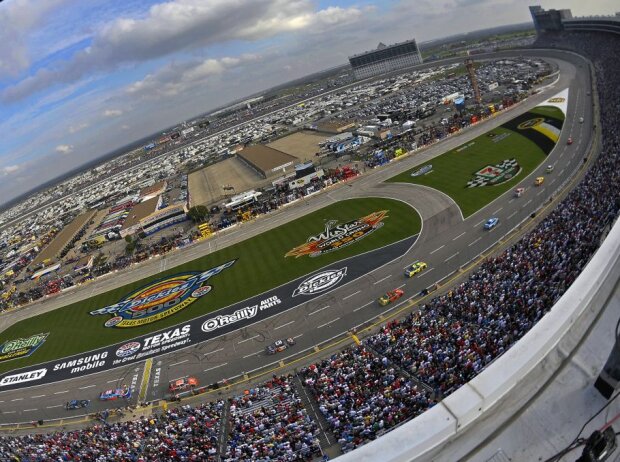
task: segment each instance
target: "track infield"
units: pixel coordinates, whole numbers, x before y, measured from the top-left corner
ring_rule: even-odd
[[[476,138],[435,158],[428,162],[388,179],[387,182],[410,183],[432,187],[449,195],[459,206],[465,218],[482,208],[518,183],[543,162],[556,144],[566,116],[560,108],[552,106],[539,106]]]
[[[30,356],[0,362],[0,373],[51,360],[62,358],[127,340],[178,324],[249,298],[338,261],[394,243],[419,233],[421,228],[421,220],[417,212],[405,203],[395,200],[379,198],[366,198],[341,201],[257,236],[165,271],[155,276],[115,289],[103,294],[21,321],[0,334],[0,345],[8,341],[27,338],[37,334],[49,333],[44,342]],[[106,322],[117,317],[118,305],[107,313],[92,315],[88,313],[119,303],[124,300],[125,304],[140,301],[137,305],[140,309],[153,309],[152,317],[138,318],[138,323],[161,315],[161,304],[171,300],[170,308],[174,313],[153,322],[122,328],[123,323],[130,324],[136,319],[123,319],[120,325],[105,327]],[[324,233],[327,224],[331,224],[331,232],[337,234],[348,227],[348,239],[341,243],[337,241],[332,251],[313,257],[308,252],[316,252],[316,246],[306,244],[307,238]],[[204,276],[206,271],[234,261],[229,267],[211,275],[200,285],[195,285],[182,297],[178,297],[178,287]],[[372,232],[355,231],[353,222],[376,223]],[[167,290],[171,296],[162,296]]]

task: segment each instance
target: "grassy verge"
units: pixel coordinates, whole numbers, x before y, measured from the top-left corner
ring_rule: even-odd
[[[439,156],[428,162],[389,179],[388,182],[401,182],[425,185],[441,191],[450,196],[461,209],[464,217],[471,215],[517,184],[543,162],[555,143],[534,130],[524,130],[517,128],[522,121],[542,116],[557,128],[561,128],[565,116],[559,109],[549,106],[536,108],[466,143]],[[468,188],[467,184],[479,170],[489,165],[496,165],[508,159],[516,159],[521,171],[509,180],[499,184]],[[432,171],[423,175],[412,177],[411,173],[426,165],[432,165]]]
[[[324,208],[252,238],[213,253],[185,263],[155,276],[20,322],[0,334],[0,342],[47,332],[51,333],[45,343],[30,357],[0,363],[0,372],[67,356],[129,339],[179,323],[243,300],[309,273],[331,263],[398,241],[418,233],[421,228],[421,219],[415,210],[400,201],[375,198],[342,201]],[[160,278],[189,271],[204,271],[233,259],[238,259],[234,265],[208,281],[213,287],[211,292],[177,313],[164,319],[144,326],[131,328],[105,328],[104,323],[110,316],[90,316],[89,312],[118,302],[130,292]],[[336,220],[340,223],[351,221],[381,210],[389,210],[382,227],[366,237],[352,244],[332,252],[313,258],[306,256],[298,258],[284,257],[288,251],[304,243],[309,236],[319,234],[328,220]]]

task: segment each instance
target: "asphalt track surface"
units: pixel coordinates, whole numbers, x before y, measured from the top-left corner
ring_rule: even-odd
[[[581,59],[563,53],[547,51],[506,53],[501,56],[535,55],[554,60],[560,69],[560,78],[555,84],[517,106],[418,153],[368,173],[348,185],[331,189],[273,213],[225,232],[215,238],[124,272],[122,279],[113,275],[76,290],[0,317],[0,331],[17,321],[111,289],[116,286],[156,274],[179,263],[240,241],[335,202],[352,197],[388,197],[409,203],[422,215],[423,227],[417,240],[407,251],[391,262],[354,280],[345,281],[336,288],[294,308],[188,348],[154,358],[150,372],[144,376],[144,362],[61,382],[0,392],[0,424],[72,417],[83,411],[64,411],[64,403],[71,399],[92,399],[90,412],[113,407],[115,402],[98,402],[97,397],[101,391],[125,384],[136,390],[130,402],[135,405],[141,387],[146,401],[166,397],[168,380],[192,374],[204,385],[239,376],[307,350],[383,313],[387,318],[390,311],[407,301],[381,308],[376,299],[390,289],[401,287],[408,298],[453,273],[492,246],[547,201],[578,168],[589,144],[592,124],[592,105],[588,70]],[[545,161],[517,186],[526,188],[523,197],[517,198],[509,191],[465,220],[452,199],[436,190],[412,184],[381,183],[399,172],[425,162],[484,133],[542,102],[566,87],[570,88],[567,117],[558,144]],[[275,356],[265,355],[265,347],[275,340],[294,337],[297,345]],[[428,262],[428,269],[411,279],[404,278],[403,269],[416,260]],[[491,216],[500,217],[499,225],[491,231],[483,231],[483,223]],[[542,187],[533,187],[533,178],[542,175],[547,179]],[[548,175],[543,173],[547,164],[555,164],[555,171]],[[569,146],[565,143],[569,135],[575,142]],[[584,117],[584,123],[578,123],[579,117]]]

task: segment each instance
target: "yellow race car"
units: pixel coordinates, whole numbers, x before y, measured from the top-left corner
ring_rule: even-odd
[[[407,267],[404,272],[405,276],[410,278],[414,276],[416,274],[427,268],[427,264],[424,262],[416,262]]]

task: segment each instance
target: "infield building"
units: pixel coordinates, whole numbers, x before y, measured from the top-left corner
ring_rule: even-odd
[[[417,65],[422,63],[422,58],[416,40],[411,40],[387,46],[381,42],[376,49],[349,57],[349,62],[353,69],[356,79],[362,79],[371,77],[385,73]]]

